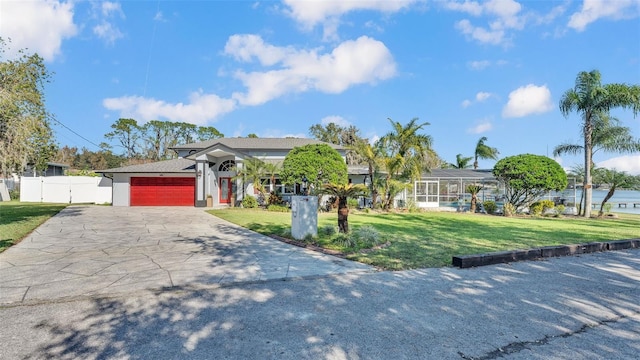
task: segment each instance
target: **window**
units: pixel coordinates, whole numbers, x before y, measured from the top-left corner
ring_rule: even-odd
[[[235,161],[231,160],[227,160],[223,162],[220,165],[218,170],[221,172],[229,172],[234,171],[235,165],[236,165]]]

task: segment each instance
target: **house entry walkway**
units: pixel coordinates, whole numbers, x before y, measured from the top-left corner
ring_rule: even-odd
[[[373,272],[372,267],[289,245],[232,224],[204,212],[201,208],[162,207],[70,206],[47,221],[21,242],[0,254],[0,304],[46,301],[80,296],[113,295],[145,290],[172,287],[197,287],[336,274]]]

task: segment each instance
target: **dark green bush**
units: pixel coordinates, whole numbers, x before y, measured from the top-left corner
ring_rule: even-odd
[[[247,195],[243,198],[242,203],[243,207],[246,208],[255,208],[258,206],[258,202],[256,198],[250,195]]]
[[[483,202],[483,206],[485,210],[488,214],[495,214],[498,208],[498,207],[495,201],[491,201],[489,200]]]
[[[283,204],[283,200],[279,193],[272,191],[269,196],[268,204],[271,205],[281,205]]]

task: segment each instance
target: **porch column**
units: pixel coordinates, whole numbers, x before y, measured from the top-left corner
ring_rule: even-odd
[[[195,200],[195,207],[206,207],[206,187],[208,175],[207,160],[196,160],[196,164],[195,169],[196,173]]]

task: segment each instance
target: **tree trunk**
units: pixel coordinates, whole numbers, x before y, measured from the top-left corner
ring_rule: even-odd
[[[477,201],[477,196],[476,194],[472,194],[471,200],[471,204],[470,211],[471,213],[475,213],[476,209]]]
[[[603,211],[605,203],[613,196],[616,188],[616,186],[612,186],[603,200],[600,208],[598,216],[601,217],[605,214],[604,213]]]
[[[584,218],[591,218],[592,196],[592,178],[591,174],[592,160],[592,132],[593,132],[591,120],[591,114],[587,113],[585,116],[584,137],[585,174],[584,181],[583,192],[585,195],[585,199]]]
[[[349,209],[347,205],[347,197],[339,197],[338,210],[338,225],[340,233],[348,233],[349,230],[348,225],[348,219]]]

